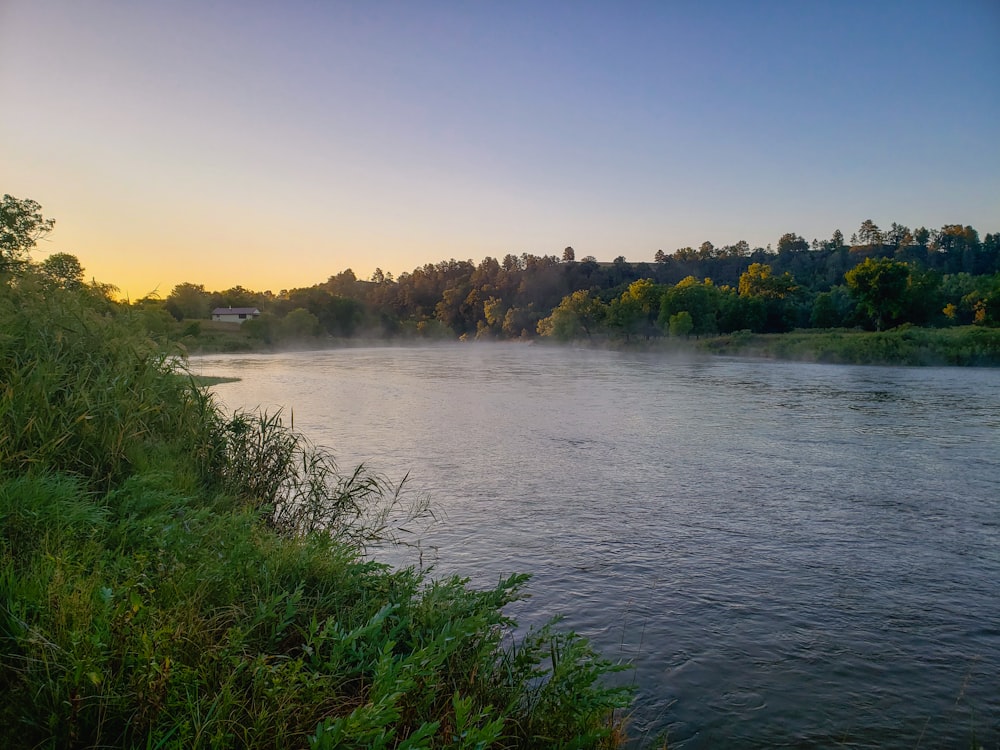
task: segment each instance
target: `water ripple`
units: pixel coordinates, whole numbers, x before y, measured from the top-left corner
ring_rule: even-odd
[[[715,359],[702,362],[667,361],[658,356],[515,346],[453,346],[400,349],[363,349],[275,356],[207,357],[194,361],[198,371],[243,378],[214,389],[228,406],[280,405],[294,410],[296,426],[336,451],[342,466],[364,461],[394,477],[410,472],[414,489],[432,497],[442,520],[420,540],[440,575],[459,571],[479,585],[493,585],[505,572],[532,571],[531,599],[511,609],[527,626],[564,613],[569,626],[592,638],[608,656],[632,664],[619,678],[640,686],[631,726],[637,745],[664,732],[673,747],[929,747],[1000,746],[1000,522],[1000,370],[848,367]]]

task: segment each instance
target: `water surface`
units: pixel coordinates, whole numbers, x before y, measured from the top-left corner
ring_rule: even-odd
[[[532,572],[531,599],[515,613],[528,625],[562,613],[568,626],[590,637],[606,655],[635,665],[622,677],[639,685],[631,732],[638,742],[664,732],[673,747],[937,747],[1000,746],[1000,370],[832,366],[725,359],[674,360],[651,354],[601,352],[518,345],[456,345],[435,347],[350,349],[308,353],[201,357],[193,361],[196,372],[242,378],[213,388],[227,407],[285,408],[301,431],[333,450],[344,468],[363,462],[393,478],[409,473],[411,489],[429,495],[440,520],[420,537],[422,559],[442,575],[457,572],[485,586],[512,572]]]

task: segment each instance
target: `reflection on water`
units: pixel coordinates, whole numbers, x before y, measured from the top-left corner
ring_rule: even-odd
[[[624,678],[640,686],[631,732],[638,737],[667,732],[672,747],[911,747],[968,746],[974,737],[987,748],[1000,742],[1000,370],[880,368],[766,363],[733,360],[671,361],[657,356],[504,345],[471,345],[197,358],[197,371],[243,378],[213,389],[227,406],[293,409],[296,427],[333,450],[344,467],[364,462],[394,477],[410,473],[414,490],[429,493],[441,520],[420,539],[424,560],[433,558],[437,574],[461,573],[486,586],[513,571],[533,571],[532,598],[515,612],[528,625],[559,613],[610,656],[635,666]]]

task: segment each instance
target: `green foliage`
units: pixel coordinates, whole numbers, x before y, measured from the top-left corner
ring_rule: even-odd
[[[175,286],[168,296],[165,301],[165,309],[178,320],[191,319],[210,319],[212,309],[209,294],[201,284],[183,283]]]
[[[67,289],[80,289],[83,285],[84,271],[77,257],[68,253],[55,253],[46,258],[39,266],[40,273],[52,284]]]
[[[612,300],[605,318],[607,325],[614,335],[622,337],[627,341],[633,335],[639,332],[640,325],[643,315],[640,301],[626,294]]]
[[[288,313],[281,322],[282,339],[299,342],[311,339],[319,335],[321,328],[319,319],[305,308],[296,308]]]
[[[883,258],[877,260],[867,257],[864,262],[847,272],[845,276],[848,287],[877,330],[882,330],[889,324],[897,320],[907,304],[907,291],[909,287],[911,270],[908,264]]]
[[[589,337],[593,334],[605,316],[604,306],[586,290],[580,290],[565,297],[549,316],[540,321],[537,326],[538,333],[543,336],[550,336],[562,341],[567,341],[577,337],[582,333]]]
[[[659,312],[659,324],[662,330],[668,330],[673,335],[685,335],[692,333],[699,335],[713,334],[718,331],[718,321],[721,291],[708,279],[701,282],[692,276],[689,276],[664,292]],[[683,334],[675,334],[671,327],[671,320],[680,312],[686,312],[691,320],[691,330]]]
[[[768,264],[754,263],[740,276],[739,287],[739,293],[741,297],[759,297],[767,299],[784,299],[796,290],[795,283],[790,273],[786,272],[780,276],[773,275],[772,269]]]
[[[125,477],[164,443],[163,435],[182,435],[188,442],[174,445],[207,468],[212,455],[211,409],[207,396],[168,375],[173,360],[142,335],[134,321],[109,319],[85,292],[42,294],[27,280],[14,287],[0,287],[0,473],[23,472],[38,468],[81,476],[99,486]]]
[[[819,294],[814,297],[810,314],[810,325],[814,328],[830,328],[843,327],[851,324],[855,306],[846,288],[841,286]]]
[[[686,337],[691,333],[694,328],[693,320],[691,314],[685,310],[670,316],[669,321],[669,331],[671,336]]]
[[[409,500],[402,491],[405,480],[397,485],[359,465],[350,473],[342,473],[331,455],[284,425],[280,414],[236,412],[221,428],[227,458],[220,474],[223,490],[238,498],[270,528],[284,535],[294,536],[322,531],[359,548],[394,538],[393,527],[430,515],[425,503]]]
[[[786,253],[806,252],[809,248],[809,243],[802,237],[793,233],[786,233],[778,240],[777,249],[779,254]]]
[[[515,640],[516,626],[503,609],[521,596],[527,577],[514,576],[483,592],[461,579],[432,581],[415,570],[395,571],[364,558],[365,545],[390,539],[397,521],[413,514],[396,486],[364,469],[342,474],[331,457],[284,426],[278,415],[222,414],[204,392],[145,336],[143,311],[112,305],[103,294],[53,288],[24,275],[16,285],[0,285],[0,639],[0,746],[17,750],[40,747],[456,748],[611,747],[618,739],[613,713],[628,706],[629,692],[602,684],[613,667],[577,637],[549,627]]]
[[[948,224],[938,230],[911,229],[895,222],[885,232],[868,219],[848,244],[838,229],[829,240],[808,240],[794,233],[786,233],[777,240],[777,251],[761,247],[753,248],[744,240],[718,247],[706,241],[697,248],[681,248],[670,254],[657,250],[654,264],[630,263],[622,256],[601,264],[589,255],[577,263],[574,251],[557,255],[509,254],[500,261],[487,257],[477,266],[470,260],[450,260],[427,264],[397,277],[377,269],[369,281],[360,281],[350,269],[330,277],[326,282],[274,294],[235,287],[218,293],[190,283],[177,286],[162,306],[178,319],[207,317],[210,308],[225,305],[258,307],[264,316],[246,323],[243,337],[206,329],[180,338],[189,351],[230,351],[303,345],[330,345],[341,339],[363,336],[441,339],[523,339],[538,335],[560,340],[653,337],[668,331],[670,317],[684,310],[691,314],[696,337],[736,331],[785,332],[796,328],[867,324],[883,328],[907,322],[917,325],[989,324],[995,318],[988,293],[966,301],[939,279],[962,275],[980,280],[1000,271],[1000,234],[987,234],[981,239],[974,228]],[[844,297],[845,273],[869,260],[908,263],[912,272],[901,304],[882,312]],[[597,302],[593,311],[574,309],[575,294]]]
[[[249,337],[254,340],[266,345],[271,345],[277,343],[280,339],[280,321],[277,317],[270,313],[264,312],[258,318],[246,320],[241,326],[242,331]]]
[[[961,298],[962,310],[971,311],[973,322],[978,325],[987,326],[1000,326],[1000,272],[991,276],[985,276],[975,277],[970,289]]]
[[[40,204],[30,199],[18,199],[5,193],[0,201],[0,274],[18,271],[26,263],[30,252],[41,238],[46,236],[53,228],[55,220],[42,217]]]
[[[908,326],[882,332],[868,332],[851,330],[799,331],[778,335],[755,335],[740,333],[720,337],[705,342],[704,347],[711,352],[795,360],[846,364],[1000,366],[1000,329],[970,326],[941,329],[916,328]]]

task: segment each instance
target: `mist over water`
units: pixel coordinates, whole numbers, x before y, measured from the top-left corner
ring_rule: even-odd
[[[535,346],[478,344],[196,358],[196,372],[243,378],[213,389],[228,408],[284,408],[300,431],[331,449],[346,470],[361,462],[429,496],[439,520],[420,536],[420,550],[386,551],[391,562],[434,564],[435,575],[459,573],[486,587],[510,572],[532,572],[531,599],[513,610],[523,625],[539,624],[554,614],[566,615],[565,626],[589,636],[606,656],[634,665],[618,677],[639,686],[630,732],[638,741],[666,732],[671,747],[959,747],[1000,745],[1000,370],[831,366],[721,359],[679,361],[652,354],[589,351]]]

